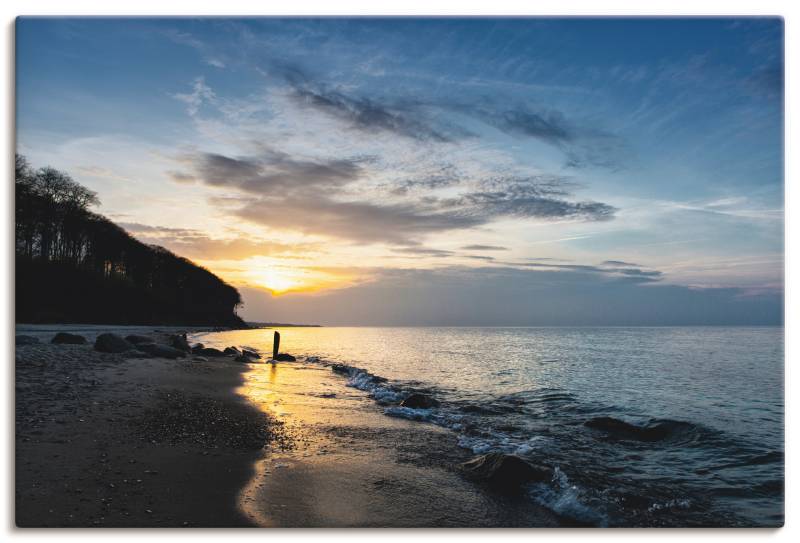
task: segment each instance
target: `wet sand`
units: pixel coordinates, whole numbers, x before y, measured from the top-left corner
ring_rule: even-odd
[[[246,381],[239,392],[268,412],[282,419],[296,444],[291,450],[275,452],[259,462],[250,481],[240,495],[241,507],[255,523],[265,526],[362,527],[559,526],[559,518],[523,497],[502,496],[463,478],[456,468],[458,463],[469,458],[471,454],[457,446],[456,436],[436,426],[385,416],[381,407],[361,391],[345,387],[343,378],[323,366],[299,363],[254,366],[245,376]]]

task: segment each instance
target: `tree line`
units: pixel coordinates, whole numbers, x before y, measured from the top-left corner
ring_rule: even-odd
[[[235,310],[242,304],[239,292],[206,269],[159,246],[143,244],[107,218],[89,209],[99,203],[96,193],[74,181],[67,173],[48,167],[33,169],[23,155],[15,155],[15,230],[17,322],[85,322],[131,324],[200,324],[234,326],[244,325]]]

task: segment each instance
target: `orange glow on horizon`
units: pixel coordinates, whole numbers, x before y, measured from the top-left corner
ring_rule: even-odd
[[[323,290],[347,287],[358,281],[351,271],[345,269],[339,270],[334,268],[324,269],[313,267],[298,267],[294,261],[290,264],[275,258],[256,257],[247,260],[223,263],[210,261],[204,263],[210,270],[234,286],[244,286],[264,290],[276,296],[292,293],[313,293]]]

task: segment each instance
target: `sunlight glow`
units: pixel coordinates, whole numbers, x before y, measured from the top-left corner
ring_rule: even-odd
[[[272,267],[268,268],[254,270],[248,273],[253,283],[257,286],[269,290],[275,294],[284,293],[293,290],[308,290],[311,285],[305,275],[304,270],[294,270],[283,268]]]

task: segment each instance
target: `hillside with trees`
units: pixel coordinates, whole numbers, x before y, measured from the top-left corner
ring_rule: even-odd
[[[21,323],[171,324],[182,325],[245,326],[235,310],[241,305],[240,292],[209,271],[159,246],[143,244],[107,218],[90,211],[90,207],[99,203],[96,194],[73,180],[68,174],[49,167],[34,170],[23,156],[17,155],[15,167],[15,238],[16,322]]]

